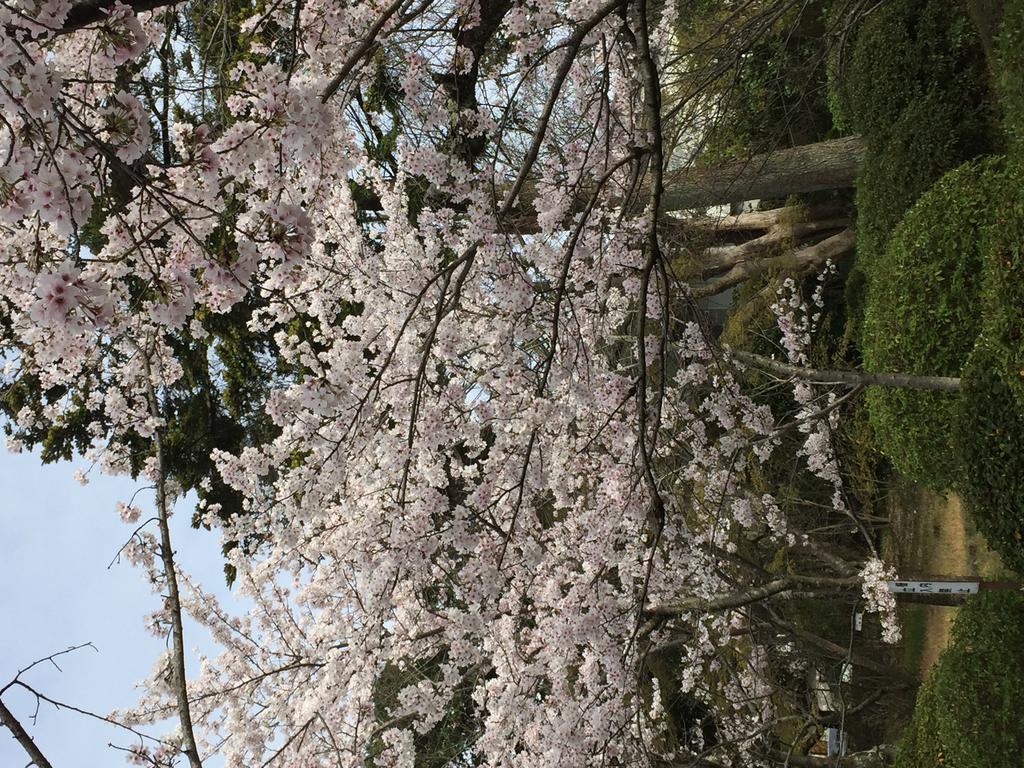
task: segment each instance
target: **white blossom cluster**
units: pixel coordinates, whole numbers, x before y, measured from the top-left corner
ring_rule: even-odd
[[[646,665],[650,648],[672,642],[678,663],[665,682],[716,711],[723,744],[742,765],[756,766],[759,735],[775,715],[767,656],[732,631],[744,608],[700,609],[736,589],[742,550],[754,540],[780,548],[800,543],[774,497],[745,481],[779,446],[772,412],[743,391],[696,323],[679,321],[668,275],[658,270],[649,204],[622,204],[652,151],[643,72],[659,55],[629,42],[614,2],[514,0],[500,24],[504,56],[478,61],[448,33],[450,17],[483,24],[477,0],[422,4],[415,24],[381,0],[257,4],[240,26],[266,61],[235,66],[222,128],[167,117],[164,163],[153,153],[154,119],[134,67],[167,33],[161,12],[140,16],[116,1],[98,22],[63,33],[70,2],[15,0],[0,4],[0,145],[8,148],[0,173],[0,294],[5,384],[33,380],[41,390],[67,393],[15,414],[22,431],[84,424],[91,458],[104,473],[138,473],[173,496],[177,491],[154,454],[139,457],[138,445],[154,445],[169,423],[156,402],[172,386],[191,386],[180,347],[248,308],[245,331],[266,337],[277,367],[261,410],[274,426],[273,437],[212,454],[219,480],[241,497],[241,513],[224,520],[216,503],[201,510],[201,521],[218,529],[250,612],[231,616],[204,587],[166,565],[166,550],[144,521],[121,551],[163,596],[177,579],[184,609],[220,647],[187,685],[198,749],[229,767],[413,766],[419,744],[453,707],[470,714],[461,750],[488,768],[655,764],[691,758],[704,744],[665,746],[666,704]],[[370,50],[402,85],[402,113],[415,123],[396,140],[394,173],[370,156],[352,106],[375,72],[358,53]],[[161,657],[136,708],[114,714],[123,724],[158,726],[181,705]],[[828,418],[809,423],[803,454],[814,473],[839,486]],[[792,296],[779,313],[790,360],[802,363],[813,321]],[[131,175],[130,193],[100,220],[92,253],[80,241],[112,174]],[[132,748],[138,764],[170,765],[187,739],[175,729],[156,746]],[[454,105],[446,81],[479,68],[475,107]],[[294,30],[294,58],[285,61],[258,34],[269,27]],[[492,153],[470,160],[451,148],[455,139],[485,138]],[[176,617],[166,602],[145,621],[163,637]],[[876,586],[883,573],[865,569],[865,595],[888,611]],[[667,15],[651,24],[666,50],[673,19]],[[126,502],[116,512],[133,527],[145,515]],[[815,395],[800,389],[797,397],[809,414]],[[682,605],[664,622],[658,606]],[[331,83],[349,60],[349,81]]]
[[[896,569],[877,558],[872,558],[866,562],[860,574],[863,581],[863,594],[868,612],[880,613],[882,624],[882,635],[884,642],[894,644],[899,642],[902,635],[896,609],[896,601],[887,583],[896,579]]]

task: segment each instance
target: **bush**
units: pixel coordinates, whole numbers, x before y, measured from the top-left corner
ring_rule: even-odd
[[[859,28],[849,59],[835,86],[838,90],[837,101],[854,129],[873,145],[894,133],[896,123],[914,102],[929,96],[937,97],[942,111],[960,113],[975,126],[985,115],[972,115],[972,108],[988,102],[984,51],[974,27],[961,5],[941,0],[905,0],[897,3],[886,3],[867,16]]]
[[[1021,181],[1024,175],[1019,164],[1011,164],[1006,171],[1004,182],[993,193],[990,205],[994,222],[985,243],[986,253],[984,287],[985,299],[984,314],[985,318],[983,334],[990,347],[989,351],[992,364],[1015,395],[1017,408],[1024,409],[1024,186]]]
[[[857,262],[870,273],[875,260],[884,250],[892,233],[906,212],[945,172],[987,151],[992,143],[980,139],[976,126],[965,125],[964,116],[956,110],[946,109],[945,93],[932,93],[913,101],[895,121],[891,132],[881,143],[874,146],[869,142],[866,156],[857,181],[856,197],[857,217]]]
[[[896,768],[1019,768],[1024,747],[1024,729],[1020,714],[1024,709],[1024,596],[1008,592],[991,592],[972,597],[958,613],[953,629],[952,643],[943,653],[928,679],[919,691],[913,719],[902,739]]]
[[[978,164],[967,164],[947,174],[909,211],[896,230],[888,247],[872,265],[866,299],[861,344],[866,370],[927,375],[958,376],[979,335],[983,236],[991,217],[989,196],[1002,179],[996,160]],[[955,449],[950,445],[958,401],[955,394],[874,387],[867,394],[871,425],[880,448],[902,473],[940,489],[954,486],[960,473]]]
[[[984,321],[981,340],[965,371],[967,382],[961,398],[957,430],[959,451],[964,469],[962,495],[978,527],[1007,565],[1024,574],[1024,488],[1020,485],[1024,474],[1024,365],[1024,145],[1024,33],[1024,2],[1007,3],[1003,25],[997,44],[995,66],[1011,153],[1000,185],[993,188],[989,205],[993,222],[984,239]]]
[[[1005,4],[1003,20],[996,47],[996,80],[1002,104],[1004,123],[1014,153],[1024,163],[1024,3],[1020,0],[1012,0]]]
[[[844,121],[864,137],[868,149],[857,185],[857,260],[868,270],[872,260],[884,250],[887,240],[904,213],[944,172],[993,149],[998,137],[984,53],[973,25],[959,4],[941,0],[908,0],[883,5],[865,19],[857,34],[848,64],[840,74],[832,100]]]
[[[978,529],[1009,567],[1024,573],[1024,452],[1024,412],[998,367],[998,362],[989,345],[982,343],[973,355],[967,367],[956,429],[958,447],[965,471],[961,492]]]

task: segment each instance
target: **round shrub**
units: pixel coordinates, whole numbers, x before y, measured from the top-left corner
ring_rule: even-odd
[[[845,122],[873,145],[897,131],[896,124],[900,117],[916,100],[932,97],[941,111],[960,114],[968,122],[961,130],[972,130],[977,119],[985,119],[983,105],[989,101],[985,54],[978,35],[968,15],[959,3],[950,3],[946,0],[902,0],[881,5],[860,24],[849,58],[838,72],[836,102]]]
[[[985,303],[983,335],[989,343],[993,364],[1016,397],[1018,409],[1024,409],[1024,180],[1024,169],[1011,163],[1000,189],[995,190],[990,205],[994,221],[985,244],[986,253],[984,287]]]
[[[1024,574],[1024,432],[1024,411],[998,367],[998,360],[991,345],[982,343],[971,357],[966,370],[955,434],[964,470],[961,492],[978,529],[1008,566]]]
[[[1000,176],[996,161],[965,165],[945,175],[908,212],[895,231],[889,245],[870,266],[861,344],[866,370],[931,375],[958,376],[981,328],[980,308],[983,235],[990,220],[990,193]],[[867,392],[870,421],[879,446],[901,473],[940,489],[954,486],[959,476],[957,454],[950,444],[956,417],[956,394],[876,387]]]
[[[1010,592],[988,592],[973,597],[960,609],[954,624],[951,644],[943,653],[928,679],[919,691],[913,719],[902,739],[896,768],[1019,768],[1024,750],[1024,724],[1020,715],[1024,708],[1024,596]]]
[[[937,91],[912,100],[894,120],[891,132],[874,144],[869,143],[867,154],[857,180],[857,258],[864,268],[870,270],[905,213],[944,173],[989,150],[991,144],[974,116],[967,118],[957,109],[951,109],[948,104],[949,94]]]
[[[941,0],[905,0],[880,4],[860,22],[852,45],[832,60],[829,101],[836,125],[846,132],[862,134],[867,150],[856,183],[857,269],[870,273],[904,214],[945,172],[996,148],[1001,141],[984,51],[977,33],[960,4]],[[854,315],[853,322],[859,325],[863,318]]]

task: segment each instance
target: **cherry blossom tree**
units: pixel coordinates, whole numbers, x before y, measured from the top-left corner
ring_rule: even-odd
[[[853,246],[844,211],[791,208],[719,219],[672,213],[751,196],[757,189],[798,192],[850,184],[859,154],[856,138],[743,166],[686,169],[714,106],[715,82],[691,89],[701,57],[675,39],[680,6],[643,0],[398,0],[192,3],[5,0],[0,5],[0,233],[1,338],[14,450],[49,439],[83,453],[103,472],[141,475],[156,488],[156,515],[135,531],[123,554],[147,573],[163,599],[151,628],[171,640],[137,707],[108,716],[135,734],[173,717],[169,733],[140,738],[130,753],[137,764],[199,766],[215,752],[230,766],[593,765],[755,765],[771,763],[780,713],[773,681],[800,661],[786,635],[785,605],[792,600],[858,595],[896,638],[888,572],[876,555],[851,557],[806,533],[756,477],[795,431],[799,448],[784,458],[828,487],[836,514],[857,518],[844,498],[830,431],[844,397],[836,388],[797,382],[798,413],[787,419],[753,397],[735,360],[706,332],[696,300],[780,267],[797,277],[825,269]],[[231,616],[176,564],[168,524],[172,499],[190,489],[200,492],[198,522],[220,531],[236,586],[255,606],[249,615]],[[822,296],[805,301],[793,282],[776,309],[791,366],[801,367]],[[735,59],[780,2],[725,3],[714,34]],[[205,625],[223,650],[186,671],[182,616]],[[191,414],[204,404],[206,442],[183,449]],[[232,391],[245,402],[228,415],[210,400]],[[787,551],[786,568],[767,569],[762,553]],[[830,171],[799,166],[810,157],[835,159]],[[141,512],[127,503],[120,514],[134,526]]]

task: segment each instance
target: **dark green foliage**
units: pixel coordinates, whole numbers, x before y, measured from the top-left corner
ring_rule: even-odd
[[[200,342],[185,332],[172,341],[177,359],[183,363],[184,378],[165,392],[164,405],[168,426],[165,432],[165,452],[168,463],[174,470],[176,479],[186,488],[197,489],[202,500],[209,504],[220,504],[223,519],[242,512],[241,496],[223,484],[210,457],[213,449],[236,453],[244,446],[260,444],[276,436],[277,430],[262,410],[272,379],[287,373],[270,357],[271,343],[267,335],[250,333],[245,326],[253,307],[244,302],[225,315],[209,315],[203,319],[212,336]],[[208,480],[209,488],[203,489],[203,480]]]
[[[710,154],[719,156],[745,155],[774,149],[812,143],[827,137],[833,123],[826,101],[826,41],[820,1],[800,4],[798,10],[786,14],[756,40],[736,67],[734,78],[730,83],[726,112],[711,141]]]
[[[958,376],[981,328],[979,304],[983,260],[982,239],[991,217],[990,197],[1002,178],[994,160],[979,164],[968,164],[951,172],[923,196],[898,226],[887,249],[873,261],[866,299],[861,347],[866,370],[917,374]],[[890,457],[898,470],[917,480],[943,489],[954,486],[960,466],[950,444],[958,398],[952,394],[889,388],[872,388],[867,395],[871,424],[880,449]]]
[[[952,643],[943,653],[927,681],[919,691],[913,719],[901,742],[896,768],[1019,768],[1024,748],[1024,657],[1024,596],[1008,592],[991,592],[974,597],[959,611],[954,625]]]
[[[965,470],[961,491],[977,527],[1006,564],[1024,574],[1024,433],[1024,410],[998,369],[998,364],[989,346],[982,344],[972,356],[969,364],[956,431],[957,442]]]
[[[850,121],[853,131],[862,135],[871,143],[886,139],[898,130],[894,124],[917,101],[928,96],[939,97],[937,106],[962,113],[973,121],[992,115],[968,115],[970,107],[987,103],[984,53],[974,28],[960,4],[937,0],[903,0],[883,4],[867,16],[861,25],[838,87],[838,99]]]
[[[844,293],[844,297],[846,308],[846,327],[844,331],[844,336],[859,349],[868,285],[868,278],[866,270],[854,259],[847,274]]]
[[[993,190],[990,201],[993,224],[985,241],[984,316],[984,335],[994,367],[1015,394],[1017,407],[1024,410],[1024,182],[1024,166],[1011,162],[1004,174],[1004,180],[999,189]]]
[[[892,232],[904,214],[925,191],[946,171],[989,150],[993,144],[988,139],[988,125],[982,125],[973,110],[969,117],[950,105],[953,94],[932,92],[910,103],[892,125],[892,131],[877,145],[868,140],[868,150],[857,184],[857,257],[863,268],[870,270],[874,259],[883,251]],[[957,102],[965,100],[965,94],[957,94]]]
[[[830,98],[837,124],[864,136],[868,149],[857,184],[857,265],[850,274],[854,281],[864,282],[864,275],[870,276],[872,259],[884,250],[889,237],[907,209],[945,171],[989,149],[993,143],[992,113],[986,80],[984,55],[969,20],[957,5],[940,0],[912,0],[879,6],[864,20],[843,68],[838,72]],[[851,321],[855,327],[861,323],[857,302],[852,303]]]
[[[1002,26],[997,40],[995,60],[996,81],[1001,101],[1005,129],[1010,141],[1012,151],[1018,160],[1024,160],[1024,2],[1020,0],[1008,0],[1003,5]]]
[[[995,221],[987,247],[989,257],[986,263],[986,312],[985,335],[996,367],[1015,394],[1018,408],[1024,409],[1024,0],[1007,0],[1002,6],[1002,23],[997,39],[993,66],[1002,107],[1004,128],[1009,140],[1006,180],[999,197],[991,200]]]
[[[68,409],[62,428],[33,427],[17,432],[16,437],[29,447],[39,446],[41,459],[45,463],[71,459],[74,455],[88,450],[91,441],[87,426],[95,418],[95,414],[83,404],[88,390],[70,394],[66,387],[60,386],[42,390],[39,378],[33,375],[22,375],[5,387],[0,398],[0,413],[12,417],[26,407],[37,417],[41,417],[43,406],[60,402],[70,397],[74,407]],[[5,434],[15,435],[9,424],[5,424]]]
[[[870,261],[883,250],[889,236],[905,212],[944,172],[994,148],[997,141],[996,118],[989,91],[985,57],[976,32],[960,4],[941,0],[903,0],[879,5],[862,23],[844,70],[839,72],[833,102],[853,132],[863,135],[868,149],[857,185],[857,257],[862,269],[870,269]]]

